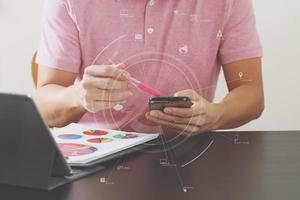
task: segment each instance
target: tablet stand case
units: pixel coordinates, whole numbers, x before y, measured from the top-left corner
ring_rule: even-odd
[[[70,167],[66,162],[56,144],[48,128],[41,117],[31,98],[22,95],[0,94],[0,124],[1,128],[0,135],[0,184],[5,184],[39,189],[50,190],[88,175],[104,168],[103,166],[95,165],[92,167],[73,170]]]

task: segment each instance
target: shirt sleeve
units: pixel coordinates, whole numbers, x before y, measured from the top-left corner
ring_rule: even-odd
[[[223,40],[220,46],[219,53],[222,64],[226,64],[242,60],[251,58],[262,57],[262,49],[258,34],[256,28],[256,23],[252,1],[253,0],[231,0],[233,1],[232,5],[229,9],[228,14],[229,14],[224,26],[223,33]]]
[[[74,19],[70,14],[70,9],[67,3],[61,0],[46,0],[45,3],[43,20],[42,21],[42,32],[40,44],[38,51],[37,58],[37,63],[44,66],[74,73],[79,73],[80,68],[81,64],[81,55],[79,39],[79,32]]]

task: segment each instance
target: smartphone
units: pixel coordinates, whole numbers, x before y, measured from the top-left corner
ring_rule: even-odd
[[[181,96],[177,97],[158,97],[150,98],[149,101],[149,109],[152,110],[162,110],[166,107],[176,107],[185,108],[189,108],[191,107],[193,103],[191,101],[189,97]]]

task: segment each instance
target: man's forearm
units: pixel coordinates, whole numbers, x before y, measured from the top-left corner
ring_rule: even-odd
[[[81,107],[79,103],[78,90],[77,86],[73,86],[65,87],[52,84],[54,85],[47,85],[42,87],[37,90],[35,98],[36,103],[41,113],[46,121],[50,127],[62,127],[67,125],[70,123],[79,121],[82,116],[87,112],[83,107]]]
[[[236,88],[229,92],[229,94],[223,99],[221,103],[217,104],[219,112],[219,116],[217,121],[214,125],[213,130],[222,129],[229,129],[238,127],[258,118],[264,110],[264,98],[262,90],[256,88],[250,85],[243,85]]]

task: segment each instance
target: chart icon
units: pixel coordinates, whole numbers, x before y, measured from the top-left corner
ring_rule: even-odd
[[[108,138],[94,138],[86,140],[91,143],[109,143],[113,141],[112,139]]]
[[[56,136],[60,139],[68,140],[79,139],[83,136],[80,135],[72,134],[64,134]]]
[[[81,156],[90,154],[98,150],[94,147],[89,145],[78,144],[72,143],[58,143],[58,146],[63,153],[64,156],[66,157]]]
[[[109,133],[103,130],[87,130],[83,132],[85,135],[95,136],[99,136],[106,135]]]
[[[137,138],[138,136],[139,135],[128,133],[126,134],[118,134],[113,136],[114,138],[119,139],[128,139]]]

